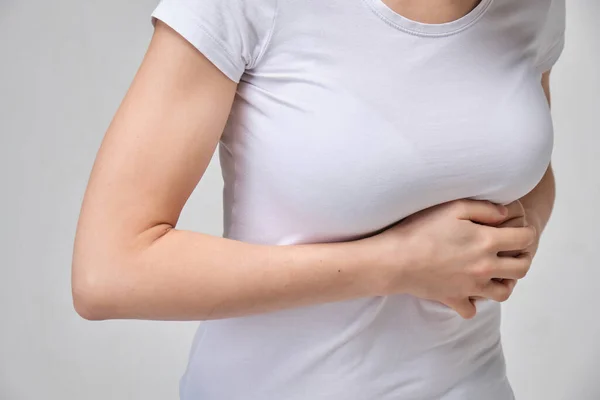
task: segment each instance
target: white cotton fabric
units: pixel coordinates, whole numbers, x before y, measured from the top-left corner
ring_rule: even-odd
[[[163,0],[152,14],[179,32],[231,79],[240,85],[219,149],[224,181],[224,236],[246,242],[277,245],[341,241],[363,238],[421,209],[454,199],[473,198],[507,204],[534,189],[549,165],[553,143],[553,131],[549,108],[540,83],[541,73],[554,66],[564,45],[564,0],[483,0],[464,18],[445,24],[423,24],[403,18],[379,0]],[[202,322],[194,341],[186,374],[181,378],[180,395],[185,400],[510,400],[514,396],[506,376],[500,333],[500,305],[491,301],[478,301],[478,315],[468,322],[441,304],[405,295],[395,295],[319,305],[239,318]]]

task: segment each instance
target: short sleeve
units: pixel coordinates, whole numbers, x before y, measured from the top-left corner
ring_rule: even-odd
[[[537,42],[536,69],[541,73],[545,72],[551,69],[558,60],[561,54],[565,44],[565,18],[566,20],[565,0],[549,0],[551,4],[546,15],[542,30],[540,31]]]
[[[254,66],[260,58],[268,44],[275,21],[276,7],[276,0],[161,0],[152,14],[153,25],[157,19],[163,21],[187,40],[228,77],[238,83],[245,70]]]

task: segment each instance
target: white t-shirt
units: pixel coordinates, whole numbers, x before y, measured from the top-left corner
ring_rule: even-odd
[[[454,199],[471,198],[507,203],[525,195],[538,183],[548,166],[553,146],[553,131],[549,108],[540,83],[541,73],[556,63],[564,43],[564,0],[482,0],[467,16],[446,24],[424,24],[405,19],[378,0],[163,0],[153,13],[188,40],[232,80],[240,82],[236,99],[219,147],[224,183],[225,236],[245,242],[282,245],[350,240],[367,236],[421,209]],[[514,398],[506,376],[500,337],[500,304],[490,301],[478,301],[478,315],[468,322],[443,305],[402,294],[319,305],[247,317],[201,322],[179,390],[183,400],[506,400]]]

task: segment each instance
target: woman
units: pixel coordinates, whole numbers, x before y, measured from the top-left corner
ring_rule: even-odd
[[[564,40],[564,0],[163,0],[153,14],[155,33],[139,71],[105,136],[90,178],[77,231],[73,264],[73,293],[76,310],[86,319],[202,320],[179,391],[183,400],[286,399],[385,400],[389,399],[506,400],[514,398],[506,376],[500,337],[500,302],[508,299],[517,281],[526,275],[554,201],[554,180],[550,164],[553,136],[549,105],[549,71],[560,55]],[[203,174],[218,144],[224,182],[224,238],[175,229],[183,205]]]

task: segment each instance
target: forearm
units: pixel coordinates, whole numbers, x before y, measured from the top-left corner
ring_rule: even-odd
[[[140,236],[140,242],[130,248],[128,256],[106,258],[103,265],[93,265],[94,261],[89,261],[89,265],[79,265],[79,283],[75,282],[74,295],[80,314],[91,319],[207,320],[261,313],[289,308],[376,295],[376,284],[368,272],[374,260],[366,258],[370,252],[361,251],[361,242],[353,242],[284,246],[256,245],[194,232],[171,229],[165,234],[152,238],[155,232]]]
[[[555,180],[552,168],[553,167],[549,166],[544,176],[534,189],[520,200],[525,210],[525,213],[528,223],[534,225],[540,235],[549,221],[553,208],[555,200]]]

